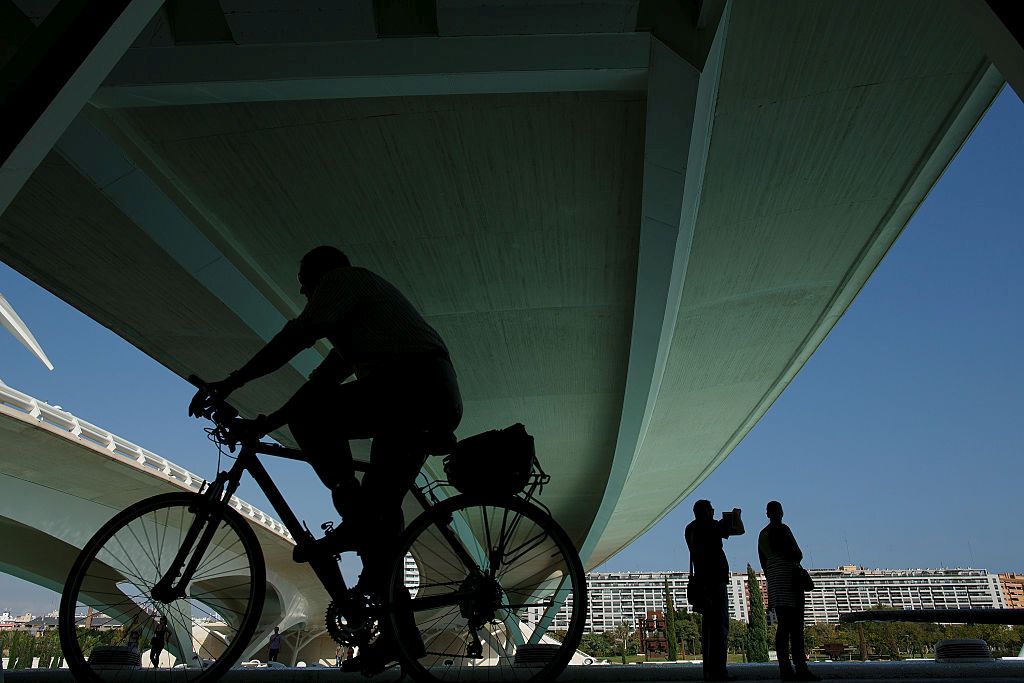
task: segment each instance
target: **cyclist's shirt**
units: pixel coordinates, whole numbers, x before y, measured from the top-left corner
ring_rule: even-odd
[[[419,354],[448,358],[448,350],[442,339],[398,289],[379,276],[366,269],[357,267],[342,267],[327,273],[313,292],[304,311],[289,325],[311,345],[315,340],[326,337],[345,360],[355,369],[357,376],[365,374],[378,364]]]

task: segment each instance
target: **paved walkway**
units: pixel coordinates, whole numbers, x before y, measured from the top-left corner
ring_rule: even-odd
[[[1003,660],[987,663],[959,664],[940,664],[932,662],[821,663],[811,664],[812,670],[825,680],[839,680],[849,683],[896,680],[915,682],[961,680],[1020,683],[1024,678],[1024,660]],[[640,665],[575,666],[567,669],[559,682],[632,683],[667,681],[701,681],[701,666],[692,664],[646,664]],[[358,674],[343,674],[335,670],[310,668],[283,670],[232,670],[222,680],[226,683],[240,683],[244,681],[259,681],[263,683],[316,683],[329,681],[390,683],[397,680],[398,676],[390,672],[372,679],[367,679]],[[4,683],[70,683],[74,680],[66,670],[20,670],[4,672]],[[775,664],[738,664],[729,666],[730,673],[737,676],[738,682],[778,680]],[[474,679],[468,677],[461,680],[470,682]]]

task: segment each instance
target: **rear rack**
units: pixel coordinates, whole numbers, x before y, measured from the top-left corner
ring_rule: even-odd
[[[550,482],[551,478],[542,468],[538,459],[534,455],[530,474],[526,484],[523,489],[515,494],[516,497],[538,506],[550,515],[550,510],[539,499],[544,487]],[[442,490],[455,488],[447,479],[431,479],[421,472],[414,486],[424,498],[435,504],[439,503],[440,499],[437,493],[439,490],[445,493],[444,497],[448,497],[448,494]],[[423,484],[418,483],[421,476],[426,480]]]

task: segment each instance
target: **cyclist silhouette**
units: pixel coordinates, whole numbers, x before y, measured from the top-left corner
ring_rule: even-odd
[[[303,255],[298,274],[301,292],[308,305],[242,367],[197,392],[188,410],[195,416],[249,382],[273,372],[324,337],[334,348],[299,390],[278,410],[251,420],[237,420],[233,432],[259,437],[287,425],[307,460],[329,490],[343,522],[321,539],[300,541],[295,550],[295,561],[307,561],[316,548],[336,552],[360,550],[364,567],[359,587],[384,593],[381,583],[388,574],[391,547],[404,525],[401,503],[427,457],[418,446],[425,434],[449,435],[461,421],[462,404],[454,369],[442,338],[393,285],[367,269],[352,266],[343,251],[325,244]],[[355,474],[348,439],[372,438],[370,466],[360,486]],[[355,380],[342,383],[354,374]]]

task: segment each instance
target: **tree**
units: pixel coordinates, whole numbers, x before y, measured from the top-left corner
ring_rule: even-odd
[[[667,647],[667,661],[677,661],[678,657],[678,642],[675,624],[675,610],[672,595],[670,591],[668,578],[666,575],[664,584],[665,602],[666,631]]]
[[[769,662],[767,633],[768,631],[763,600],[759,583],[750,564],[747,567],[748,590],[750,598],[750,614],[746,648],[747,660],[751,662]]]
[[[867,661],[869,657],[869,648],[866,637],[864,625],[863,623],[858,623],[858,646],[859,656],[861,661]]]
[[[805,642],[808,652],[816,648],[820,648],[827,643],[833,643],[839,641],[838,629],[833,625],[826,622],[818,622],[805,627]]]
[[[736,620],[730,619],[730,623],[728,639],[728,648],[730,652],[746,654],[746,650],[748,634],[748,627],[746,623],[740,620]]]
[[[605,642],[602,634],[594,633],[583,633],[579,647],[580,650],[596,657],[601,657],[606,655]]]
[[[684,658],[688,655],[695,655],[701,652],[700,642],[701,632],[701,615],[689,612],[684,609],[675,611],[675,625],[677,637],[683,646],[683,654]]]
[[[621,663],[625,664],[626,660],[627,652],[631,644],[630,624],[624,620],[620,625],[615,628],[611,633],[616,645],[621,644],[620,657],[621,655]]]

